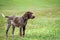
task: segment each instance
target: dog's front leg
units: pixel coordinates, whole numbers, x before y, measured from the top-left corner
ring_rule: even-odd
[[[20,30],[20,36],[23,37],[23,27],[21,25]]]
[[[25,25],[23,28],[23,37],[25,34]]]
[[[14,33],[15,27],[16,26],[12,25],[12,35],[14,38]]]

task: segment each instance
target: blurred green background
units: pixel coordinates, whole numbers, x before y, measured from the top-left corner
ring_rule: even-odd
[[[21,10],[34,9],[34,10],[44,8],[50,8],[54,7],[52,8],[60,7],[60,0],[0,0],[0,8],[3,9],[14,9]]]
[[[0,40],[60,40],[60,0],[0,0]],[[26,34],[24,38],[21,38],[19,35],[19,28],[16,27],[15,30],[16,28],[14,38],[12,36],[12,32],[11,34],[12,30],[12,26],[9,31],[9,32],[8,36],[9,34],[9,37],[7,39],[5,35],[5,31],[7,20],[7,19],[2,17],[1,13],[2,15],[2,13],[9,16],[12,15],[18,16],[22,16],[26,11],[30,11],[34,13],[33,15],[35,15],[35,19],[31,20],[28,20],[28,23],[26,27]]]

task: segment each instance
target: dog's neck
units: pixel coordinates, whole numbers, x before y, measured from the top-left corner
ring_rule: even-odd
[[[28,21],[28,18],[27,18],[23,16],[22,17],[25,23],[26,22]]]

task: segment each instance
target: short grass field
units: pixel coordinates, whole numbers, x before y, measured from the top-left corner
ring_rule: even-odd
[[[0,40],[60,40],[60,0],[0,0]],[[10,27],[8,35],[9,35],[8,38],[5,36],[5,31],[7,20],[6,18],[3,18],[1,14],[3,13],[4,14],[9,16],[13,15],[17,16],[21,16],[26,12],[29,11],[33,12],[33,15],[35,15],[35,19],[31,20],[33,19],[28,20],[28,22],[26,26],[26,30],[25,33],[26,33],[24,37],[20,37],[19,34],[19,28],[17,27],[15,28],[14,37],[12,37],[12,27]]]

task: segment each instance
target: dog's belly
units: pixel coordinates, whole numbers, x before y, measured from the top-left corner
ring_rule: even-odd
[[[11,20],[11,25],[13,25],[17,27],[21,26],[20,25],[20,23],[15,23],[12,21]]]
[[[18,27],[21,25],[19,24],[14,25],[17,27]]]

